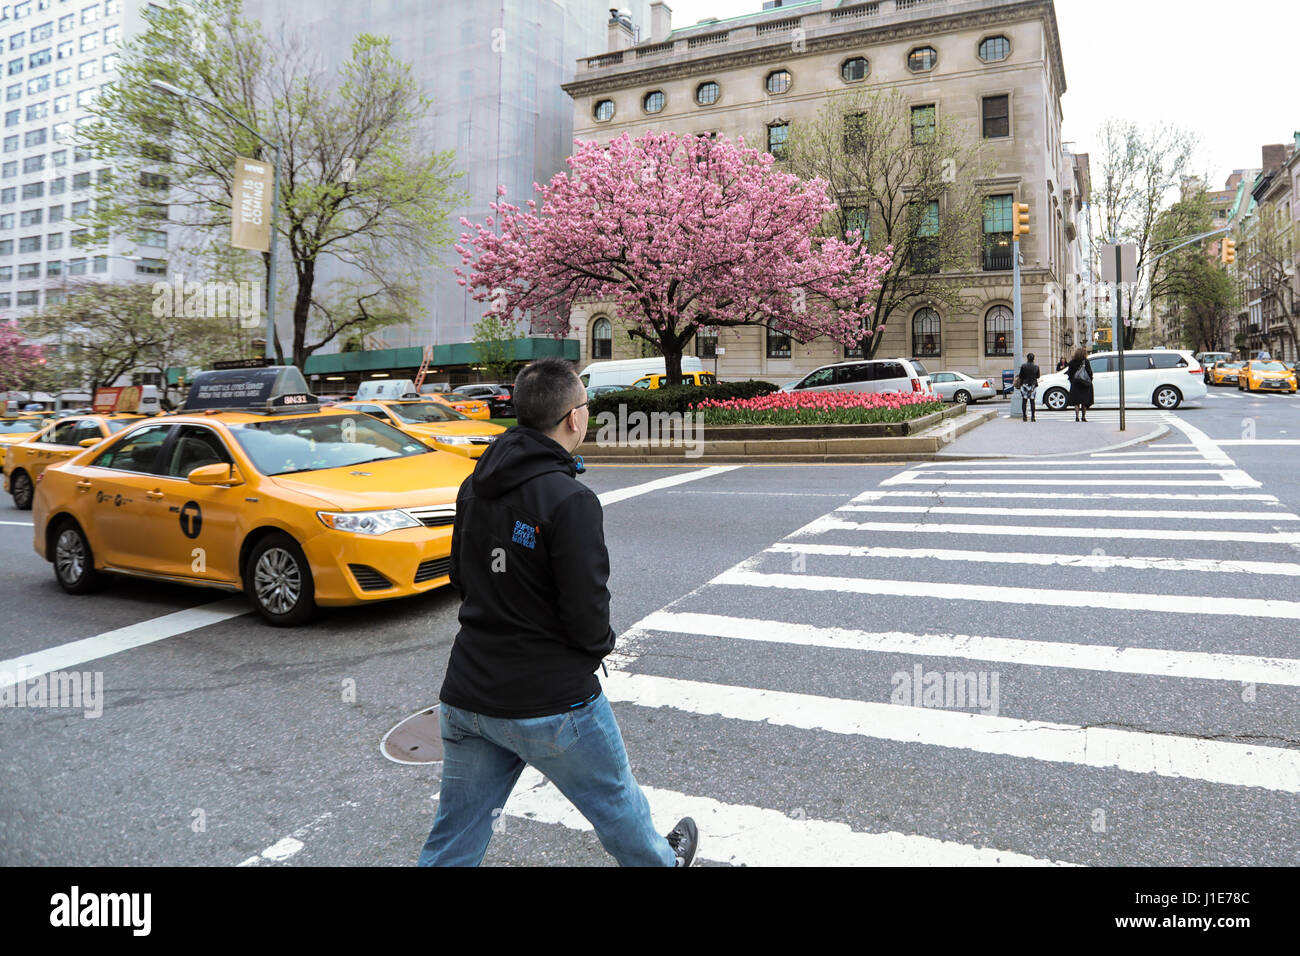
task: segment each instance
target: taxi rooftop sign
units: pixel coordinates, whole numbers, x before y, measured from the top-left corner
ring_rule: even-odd
[[[309,390],[300,370],[293,366],[270,366],[261,368],[217,369],[198,373],[194,378],[182,410],[186,412],[214,410],[277,414],[319,410],[318,399]]]

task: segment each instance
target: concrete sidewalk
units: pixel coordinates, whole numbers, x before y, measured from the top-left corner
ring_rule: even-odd
[[[1075,422],[1073,411],[1057,412],[1038,411],[1037,422],[1024,423],[1019,416],[1009,417],[1005,406],[996,417],[956,439],[934,455],[936,460],[995,458],[1022,458],[1065,457],[1142,444],[1156,440],[1169,433],[1171,426],[1155,420],[1148,414],[1127,413],[1126,431],[1119,431],[1117,410],[1091,410],[1089,422]]]

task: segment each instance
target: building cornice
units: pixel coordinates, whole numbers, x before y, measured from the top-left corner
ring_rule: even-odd
[[[1048,34],[1050,66],[1060,95],[1067,90],[1057,21],[1052,0],[1026,0],[1017,4],[882,25],[846,29],[832,34],[806,38],[804,49],[795,55],[800,58],[812,55],[975,28],[990,27],[1037,16],[1044,21]],[[595,71],[598,75],[576,79],[560,87],[574,99],[611,91],[655,84],[665,81],[705,75],[731,69],[790,60],[792,56],[788,36],[775,36],[767,43],[713,55],[690,56],[631,70],[614,69]]]

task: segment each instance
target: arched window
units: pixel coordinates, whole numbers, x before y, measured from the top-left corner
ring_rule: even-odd
[[[599,317],[592,324],[592,339],[591,356],[593,360],[608,359],[612,357],[612,327],[610,321],[603,317]]]
[[[934,309],[926,307],[917,311],[914,316],[912,326],[912,356],[920,358],[939,357],[941,353],[941,332],[939,315]]]
[[[985,317],[985,356],[1011,356],[1013,328],[1014,321],[1012,311],[1002,304],[990,308]]]

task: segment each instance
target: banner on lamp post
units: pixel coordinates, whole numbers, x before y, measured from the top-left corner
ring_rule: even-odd
[[[272,181],[273,172],[270,164],[244,157],[236,157],[235,168],[232,190],[232,246],[253,251],[268,252],[270,248]]]

